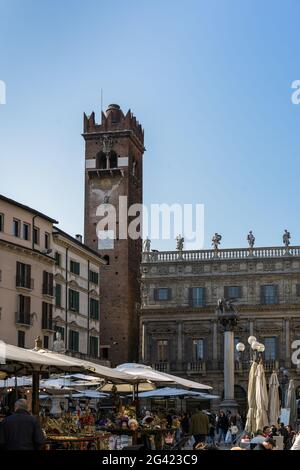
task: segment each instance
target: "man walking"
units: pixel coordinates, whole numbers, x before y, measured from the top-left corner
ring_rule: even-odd
[[[23,399],[18,399],[15,404],[15,413],[12,415],[5,418],[0,424],[0,448],[7,450],[39,450],[44,442],[44,437],[38,420],[28,412],[27,400]]]
[[[195,448],[199,442],[205,442],[206,436],[208,435],[209,431],[209,420],[207,415],[199,408],[196,412],[192,415],[190,425],[190,433],[193,435],[195,442],[193,446]]]

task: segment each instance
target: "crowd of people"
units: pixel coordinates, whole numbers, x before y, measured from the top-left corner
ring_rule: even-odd
[[[179,413],[174,410],[157,409],[152,411],[144,409],[137,417],[134,413],[134,408],[128,408],[122,407],[118,413],[103,414],[99,412],[93,416],[93,421],[100,427],[113,430],[134,431],[143,429],[152,431],[169,430],[172,437],[171,444],[179,449],[210,450],[230,449],[235,450],[273,450],[277,449],[276,437],[281,436],[284,450],[300,450],[300,434],[289,425],[285,426],[283,422],[278,425],[266,426],[252,434],[245,432],[245,420],[238,414],[233,414],[229,411],[216,413],[198,408],[193,413]],[[12,450],[25,449],[31,450],[42,448],[45,438],[38,419],[29,413],[26,400],[20,398],[15,404],[15,412],[3,419],[0,425],[0,448]],[[79,413],[78,409],[73,412]]]

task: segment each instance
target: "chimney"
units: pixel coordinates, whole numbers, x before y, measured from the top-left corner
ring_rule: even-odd
[[[75,236],[76,240],[80,242],[81,244],[82,242],[82,235],[80,234],[76,234]]]

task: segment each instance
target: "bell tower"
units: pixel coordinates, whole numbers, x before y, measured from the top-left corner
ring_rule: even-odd
[[[134,204],[142,204],[142,189],[144,141],[144,131],[130,110],[125,115],[117,104],[111,104],[101,116],[101,124],[96,123],[94,111],[90,116],[84,115],[85,163],[85,243],[91,248],[97,251],[107,259],[107,265],[103,267],[100,273],[100,335],[101,357],[110,360],[113,366],[126,362],[138,361],[138,312],[140,301],[139,279],[142,245],[142,238],[134,239],[120,235],[121,225],[120,215],[122,206],[124,215],[124,196],[127,196],[127,209]],[[116,230],[111,239],[101,239],[97,228],[100,220],[99,207],[105,208],[108,204],[114,207],[116,215]],[[126,221],[128,226],[132,218],[126,215]]]

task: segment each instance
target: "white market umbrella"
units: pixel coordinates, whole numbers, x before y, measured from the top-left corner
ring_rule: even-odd
[[[212,387],[208,385],[201,384],[201,383],[189,380],[173,375],[157,371],[148,366],[142,364],[130,363],[119,365],[116,369],[114,369],[122,372],[132,376],[139,376],[143,377],[152,382],[157,383],[168,383],[177,384],[187,388],[194,389],[198,389],[205,390],[212,389]]]
[[[144,398],[167,397],[192,397],[202,399],[218,399],[219,397],[220,396],[207,394],[199,392],[193,392],[195,391],[174,388],[168,387],[165,387],[151,391],[140,393],[139,396],[140,398]]]
[[[263,429],[263,427],[268,425],[268,417],[267,413],[268,409],[268,395],[265,375],[264,368],[261,362],[257,367],[255,375],[256,377],[256,388],[255,392],[256,404],[256,429]]]
[[[245,429],[248,432],[254,432],[256,429],[256,422],[255,418],[256,408],[256,392],[255,394],[256,386],[256,378],[255,376],[257,368],[257,362],[253,361],[249,372],[248,387],[248,391],[247,395],[248,401],[248,410],[246,422]]]
[[[280,416],[280,410],[279,389],[279,383],[277,374],[274,370],[270,377],[269,384],[269,421],[270,425],[277,425],[279,416]]]
[[[289,382],[288,390],[286,395],[285,402],[285,408],[286,408],[290,409],[290,415],[289,424],[290,424],[294,427],[297,420],[297,406],[295,388],[294,381],[292,378]]]
[[[118,393],[134,393],[135,389],[134,385],[130,384],[115,384],[117,385],[109,384],[108,383],[101,386],[96,390],[100,390],[102,392],[107,392],[112,393],[114,390]],[[142,392],[151,391],[155,389],[155,385],[149,382],[142,382],[138,384],[138,388],[139,392]]]

